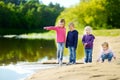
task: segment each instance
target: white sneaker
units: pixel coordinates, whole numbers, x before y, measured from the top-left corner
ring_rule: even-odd
[[[62,66],[62,61],[59,61],[59,65]]]
[[[66,65],[72,65],[73,63],[68,62]]]

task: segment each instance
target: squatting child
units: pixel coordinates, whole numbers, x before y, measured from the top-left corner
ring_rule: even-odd
[[[104,42],[103,44],[102,42],[102,46],[101,44],[102,48],[100,54],[100,55],[97,61],[99,62],[101,60],[103,62],[104,62],[106,58],[108,61],[109,62],[111,62],[112,58],[116,59],[116,58],[113,52],[109,47],[109,46],[108,42]]]

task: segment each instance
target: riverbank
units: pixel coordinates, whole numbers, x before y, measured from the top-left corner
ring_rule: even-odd
[[[100,80],[120,80],[120,52],[120,36],[114,37],[102,37],[98,36],[100,37],[96,37],[94,44],[93,59],[93,63],[89,64],[79,64],[67,66],[58,67],[58,66],[54,68],[50,69],[42,70],[38,71],[34,74],[26,79],[27,80],[97,80],[95,79]],[[116,55],[117,59],[112,61],[113,62],[109,63],[107,61],[104,63],[98,63],[96,62],[98,54],[100,50],[101,43],[103,42],[105,41],[109,42],[110,45],[112,49]]]

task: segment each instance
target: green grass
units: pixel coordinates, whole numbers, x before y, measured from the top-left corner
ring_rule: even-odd
[[[39,31],[35,31],[34,33],[34,31],[29,33],[29,31],[26,32],[28,33],[24,33],[25,31],[20,30],[15,34],[13,35],[18,35],[28,38],[26,37],[30,38],[34,38],[32,39],[37,38],[44,38],[48,39],[52,38],[53,39],[54,38],[56,34],[55,31],[52,31],[41,33],[40,29]],[[92,34],[94,34],[96,36],[120,36],[120,29],[103,29],[101,30],[93,30]],[[0,30],[0,35],[2,35],[7,34],[7,35],[12,33],[11,31],[7,30],[4,32]],[[79,33],[79,35],[83,35],[84,33],[84,29],[78,29],[80,30],[77,29]],[[15,30],[13,30],[13,32],[14,34]],[[68,32],[68,31],[67,30],[67,32]],[[22,34],[22,32],[23,32],[23,33]]]
[[[93,30],[93,34],[96,36],[120,36],[120,29],[110,29],[106,30]]]
[[[0,27],[0,35],[10,35],[14,34],[18,35],[23,34],[36,33],[40,33],[49,32],[41,29],[30,29],[32,30],[26,29],[1,29]]]
[[[96,36],[120,36],[120,29],[103,29],[101,30],[93,30],[93,32],[92,33]],[[56,32],[53,31],[51,31],[47,33],[44,33],[49,36],[49,34],[52,35],[56,35],[54,33]],[[82,29],[77,31],[79,32],[79,35],[83,35],[84,34],[84,30]]]

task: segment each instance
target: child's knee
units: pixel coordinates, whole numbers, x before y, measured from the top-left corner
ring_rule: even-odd
[[[106,57],[106,55],[104,54],[100,56],[102,57],[100,58],[105,59]]]
[[[110,58],[110,60],[113,56],[113,54],[111,53],[109,53],[108,58]]]

